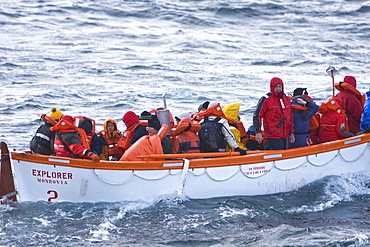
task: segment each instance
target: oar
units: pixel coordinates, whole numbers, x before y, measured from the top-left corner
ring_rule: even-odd
[[[335,94],[334,89],[335,89],[334,84],[334,76],[338,74],[340,72],[334,68],[336,67],[330,66],[329,66],[326,71],[332,78],[332,93],[334,98]]]

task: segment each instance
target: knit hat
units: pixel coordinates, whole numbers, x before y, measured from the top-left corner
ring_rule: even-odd
[[[148,127],[151,127],[157,130],[159,130],[161,128],[161,124],[156,115],[152,115],[149,121],[148,122]]]
[[[59,110],[57,110],[54,106],[51,110],[50,117],[51,117],[56,120],[57,120],[63,116],[63,113]]]
[[[293,92],[293,96],[304,95],[302,94],[307,95],[308,95],[307,88],[296,88]]]
[[[139,119],[142,120],[150,120],[151,116],[151,113],[147,111],[144,111],[140,114]]]
[[[200,112],[208,109],[210,102],[208,101],[205,102],[199,105],[198,110],[198,112]]]

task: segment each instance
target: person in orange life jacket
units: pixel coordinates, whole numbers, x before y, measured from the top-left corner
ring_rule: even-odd
[[[228,121],[224,118],[225,116],[222,111],[222,109],[219,103],[216,103],[212,104],[208,101],[205,102],[199,106],[198,110],[200,110],[200,112],[199,116],[205,117],[200,121],[200,125],[201,124],[206,121],[215,121],[222,126],[221,128],[221,132],[227,144],[237,152],[238,152],[242,155],[247,155],[246,150],[241,149],[238,145],[233,134],[230,132]],[[226,147],[221,150],[219,148],[219,152],[224,152]],[[201,142],[201,146],[202,144],[202,140],[200,140]]]
[[[148,135],[148,131],[146,130],[146,126],[141,124],[141,123],[138,116],[132,111],[128,111],[123,115],[122,120],[126,126],[127,128],[125,132],[123,133],[118,145],[125,150],[126,150],[136,142],[139,138],[143,136]]]
[[[173,153],[200,153],[200,141],[197,133],[200,129],[199,122],[190,120],[190,113],[189,116],[181,119],[177,117],[174,117],[178,120],[180,120],[177,127],[171,136],[172,150]]]
[[[298,88],[294,90],[293,95],[294,97],[291,102],[293,111],[293,117],[295,142],[291,143],[288,143],[288,148],[295,148],[307,146],[311,143],[310,138],[310,118],[314,116],[318,112],[319,106],[314,103],[311,97],[309,97],[306,88]]]
[[[152,136],[151,135],[157,134],[161,127],[161,124],[156,115],[152,115],[150,120],[148,122],[148,126],[146,127],[148,134],[148,135]],[[172,152],[172,146],[169,139],[166,137],[164,137],[161,141],[161,143],[164,155],[165,154],[171,154]]]
[[[55,122],[54,119],[43,114],[41,118],[44,122],[44,124],[39,127],[30,142],[30,150],[34,153],[45,155],[50,155],[55,154],[54,149],[54,140],[56,132],[57,131],[51,131],[50,128],[54,126]]]
[[[56,156],[65,157],[71,157],[74,155],[80,158],[87,158],[91,159],[95,162],[99,162],[100,160],[99,156],[95,154],[92,150],[87,149],[84,147],[82,145],[81,139],[77,132],[76,128],[73,123],[74,122],[74,118],[68,115],[64,115],[55,126],[50,129],[57,131],[55,138],[54,144],[54,148]]]
[[[360,130],[360,124],[363,105],[362,101],[362,96],[360,92],[356,88],[357,84],[356,79],[352,76],[345,76],[343,81],[338,84],[335,84],[336,89],[341,91],[335,96],[343,101],[343,109],[344,109],[348,119],[349,132],[356,135]]]
[[[104,160],[119,160],[123,153],[123,149],[119,147],[118,146],[118,142],[121,136],[121,134],[118,130],[116,121],[112,119],[108,119],[104,121],[103,126],[104,130],[101,131],[97,134],[101,145],[102,145],[102,151],[100,155],[100,158]]]
[[[79,122],[78,127],[84,130],[89,140],[90,149],[95,153],[95,154],[100,155],[102,151],[102,146],[97,135],[93,131],[93,125],[92,121],[88,118],[85,117]]]
[[[319,139],[320,143],[323,143],[337,140],[353,136],[353,134],[348,132],[347,120],[344,111],[342,107],[342,100],[336,97],[332,97],[325,103],[320,106],[319,110],[322,115],[320,119],[319,134]]]
[[[291,104],[289,98],[284,93],[284,86],[283,81],[279,78],[275,77],[270,80],[270,93],[267,94],[269,98],[262,97],[259,101],[253,116],[253,123],[256,133],[255,139],[259,143],[266,142],[266,147],[264,149],[277,150],[287,149],[287,143],[286,143],[288,136],[290,142],[294,144],[295,140],[293,125],[293,117]],[[263,121],[264,132],[264,136],[262,137],[262,123]]]

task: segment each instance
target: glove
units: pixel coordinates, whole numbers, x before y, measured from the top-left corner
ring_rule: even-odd
[[[234,149],[235,151],[240,153],[240,155],[246,155],[247,154],[246,150],[241,149],[241,148],[238,147]]]
[[[88,158],[95,162],[99,162],[100,161],[100,157],[93,152],[90,151],[87,155]]]

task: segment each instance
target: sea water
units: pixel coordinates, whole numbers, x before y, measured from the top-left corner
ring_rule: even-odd
[[[29,148],[29,142],[40,124],[40,113],[50,113],[51,107],[57,107],[66,115],[91,117],[97,121],[97,129],[101,131],[103,121],[108,118],[115,119],[123,131],[122,114],[131,110],[138,113],[164,106],[164,93],[167,107],[174,116],[187,112],[195,112],[200,104],[207,100],[222,104],[241,103],[240,116],[246,128],[251,125],[254,108],[259,98],[269,91],[269,79],[279,77],[285,82],[284,90],[288,94],[298,87],[307,87],[310,96],[320,105],[332,95],[332,79],[325,71],[331,65],[341,72],[333,80],[338,83],[346,75],[356,76],[359,90],[364,93],[369,89],[370,49],[370,2],[357,0],[320,1],[288,0],[254,1],[238,0],[128,0],[3,0],[0,4],[0,140],[6,142],[11,150],[24,150]],[[369,174],[362,173],[325,178],[292,192],[265,196],[216,198],[204,200],[193,200],[168,195],[154,203],[137,201],[113,203],[23,202],[0,206],[0,245],[7,246],[326,246],[370,246],[370,195]]]

